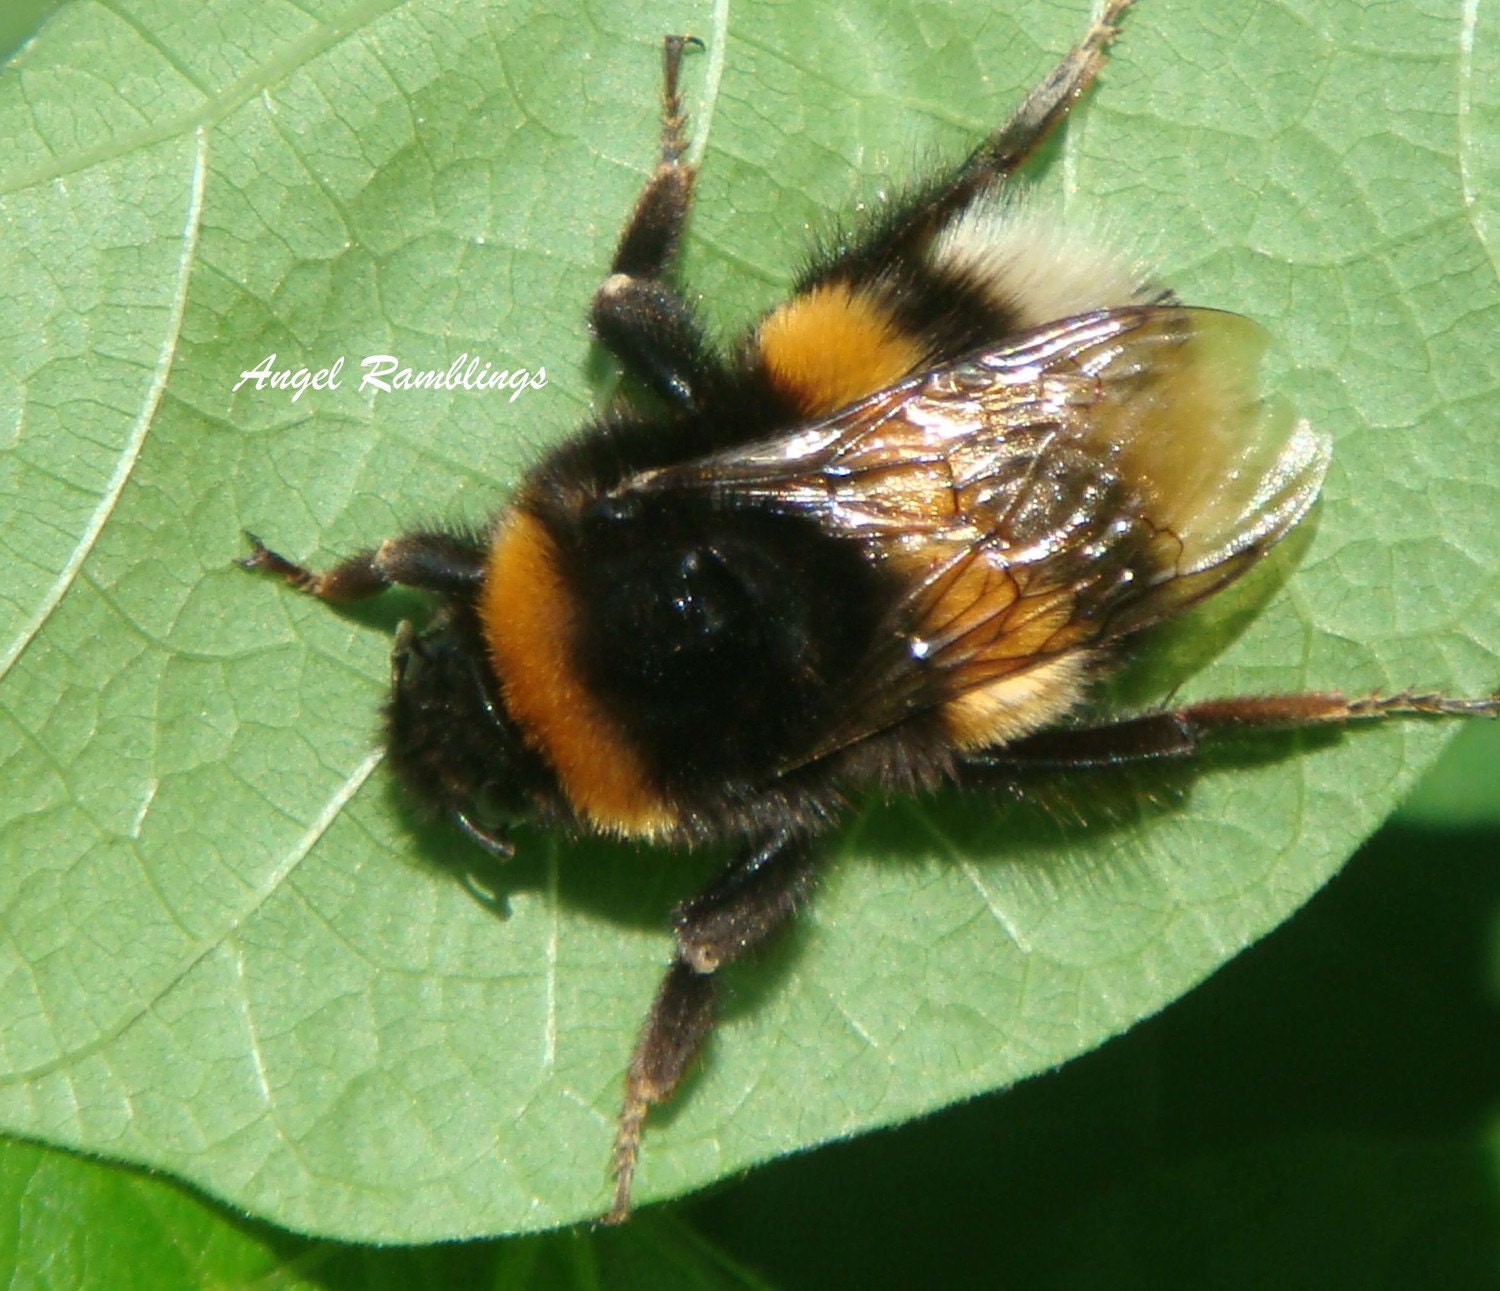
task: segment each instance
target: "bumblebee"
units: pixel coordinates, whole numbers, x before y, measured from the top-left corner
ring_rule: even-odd
[[[1230,698],[1087,725],[1074,714],[1133,636],[1225,587],[1266,554],[1314,505],[1328,461],[1328,441],[1257,390],[1265,334],[1241,316],[1186,305],[1123,258],[1061,230],[1050,213],[1016,192],[1011,178],[1097,76],[1128,0],[1110,0],[1076,47],[955,170],[910,192],[812,260],[789,299],[757,320],[727,353],[715,347],[671,277],[695,188],[677,82],[687,37],[665,40],[661,151],[589,310],[593,333],[645,389],[552,450],[481,533],[418,529],[315,573],[259,544],[244,561],[328,602],[350,602],[401,584],[434,594],[439,607],[424,630],[397,629],[385,733],[393,769],[414,798],[502,856],[515,822],[672,846],[730,843],[734,858],[712,884],[674,911],[675,953],[630,1056],[614,1151],[613,1222],[627,1217],[646,1112],[671,1095],[713,1028],[716,969],[755,950],[787,924],[814,884],[820,838],[859,793],[906,794],[953,784],[1007,790],[1037,775],[1191,758],[1207,738],[1230,729],[1323,725],[1398,714],[1495,714],[1497,701],[1408,694],[1351,700],[1335,693]]]

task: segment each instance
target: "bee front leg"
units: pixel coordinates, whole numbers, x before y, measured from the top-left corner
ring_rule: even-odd
[[[441,593],[460,594],[478,587],[484,573],[486,550],[457,535],[434,531],[422,531],[401,536],[359,553],[324,572],[310,570],[269,549],[253,533],[244,533],[253,550],[236,562],[243,568],[278,575],[295,588],[330,603],[347,603],[377,595],[395,584]]]
[[[616,1184],[613,1204],[604,1221],[615,1225],[629,1217],[633,1179],[639,1155],[642,1125],[649,1108],[670,1098],[713,1028],[717,968],[756,949],[786,925],[809,890],[815,874],[813,851],[804,837],[784,835],[733,862],[709,887],[674,911],[677,949],[675,958],[659,988],[631,1058],[613,1155]]]
[[[687,44],[702,44],[692,37],[668,36],[663,43],[663,119],[660,158],[620,237],[610,275],[594,294],[589,317],[598,339],[635,375],[664,399],[688,409],[698,406],[702,392],[722,368],[691,307],[667,280],[674,264],[691,207],[697,167],[683,160],[685,122],[678,86],[681,57]]]

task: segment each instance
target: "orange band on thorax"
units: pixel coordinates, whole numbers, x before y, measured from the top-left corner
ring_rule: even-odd
[[[549,763],[577,812],[602,830],[624,836],[657,837],[670,830],[676,816],[655,786],[631,740],[590,691],[573,663],[572,644],[577,618],[583,610],[562,572],[555,542],[539,519],[519,507],[502,522],[492,543],[479,601],[480,621],[508,711],[524,737]]]

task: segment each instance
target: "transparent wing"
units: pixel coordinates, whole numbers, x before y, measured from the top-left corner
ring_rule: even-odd
[[[1258,371],[1267,341],[1260,327],[1237,315],[1171,305],[1105,310],[1046,325],[956,363],[912,378],[785,436],[643,475],[626,487],[708,489],[726,506],[754,506],[816,518],[824,530],[860,542],[903,589],[853,683],[848,711],[819,747],[824,753],[954,698],[1168,618],[1233,579],[1296,524],[1315,500],[1327,463],[1327,441],[1294,419],[1284,401],[1259,395]]]

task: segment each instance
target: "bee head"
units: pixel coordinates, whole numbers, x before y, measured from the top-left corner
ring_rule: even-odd
[[[498,697],[473,618],[450,603],[420,634],[405,620],[398,626],[391,657],[391,692],[385,714],[386,741],[393,768],[410,795],[430,813],[455,819],[465,832],[498,854],[509,855],[508,829],[537,815],[537,789],[541,782],[534,754],[526,747]]]

